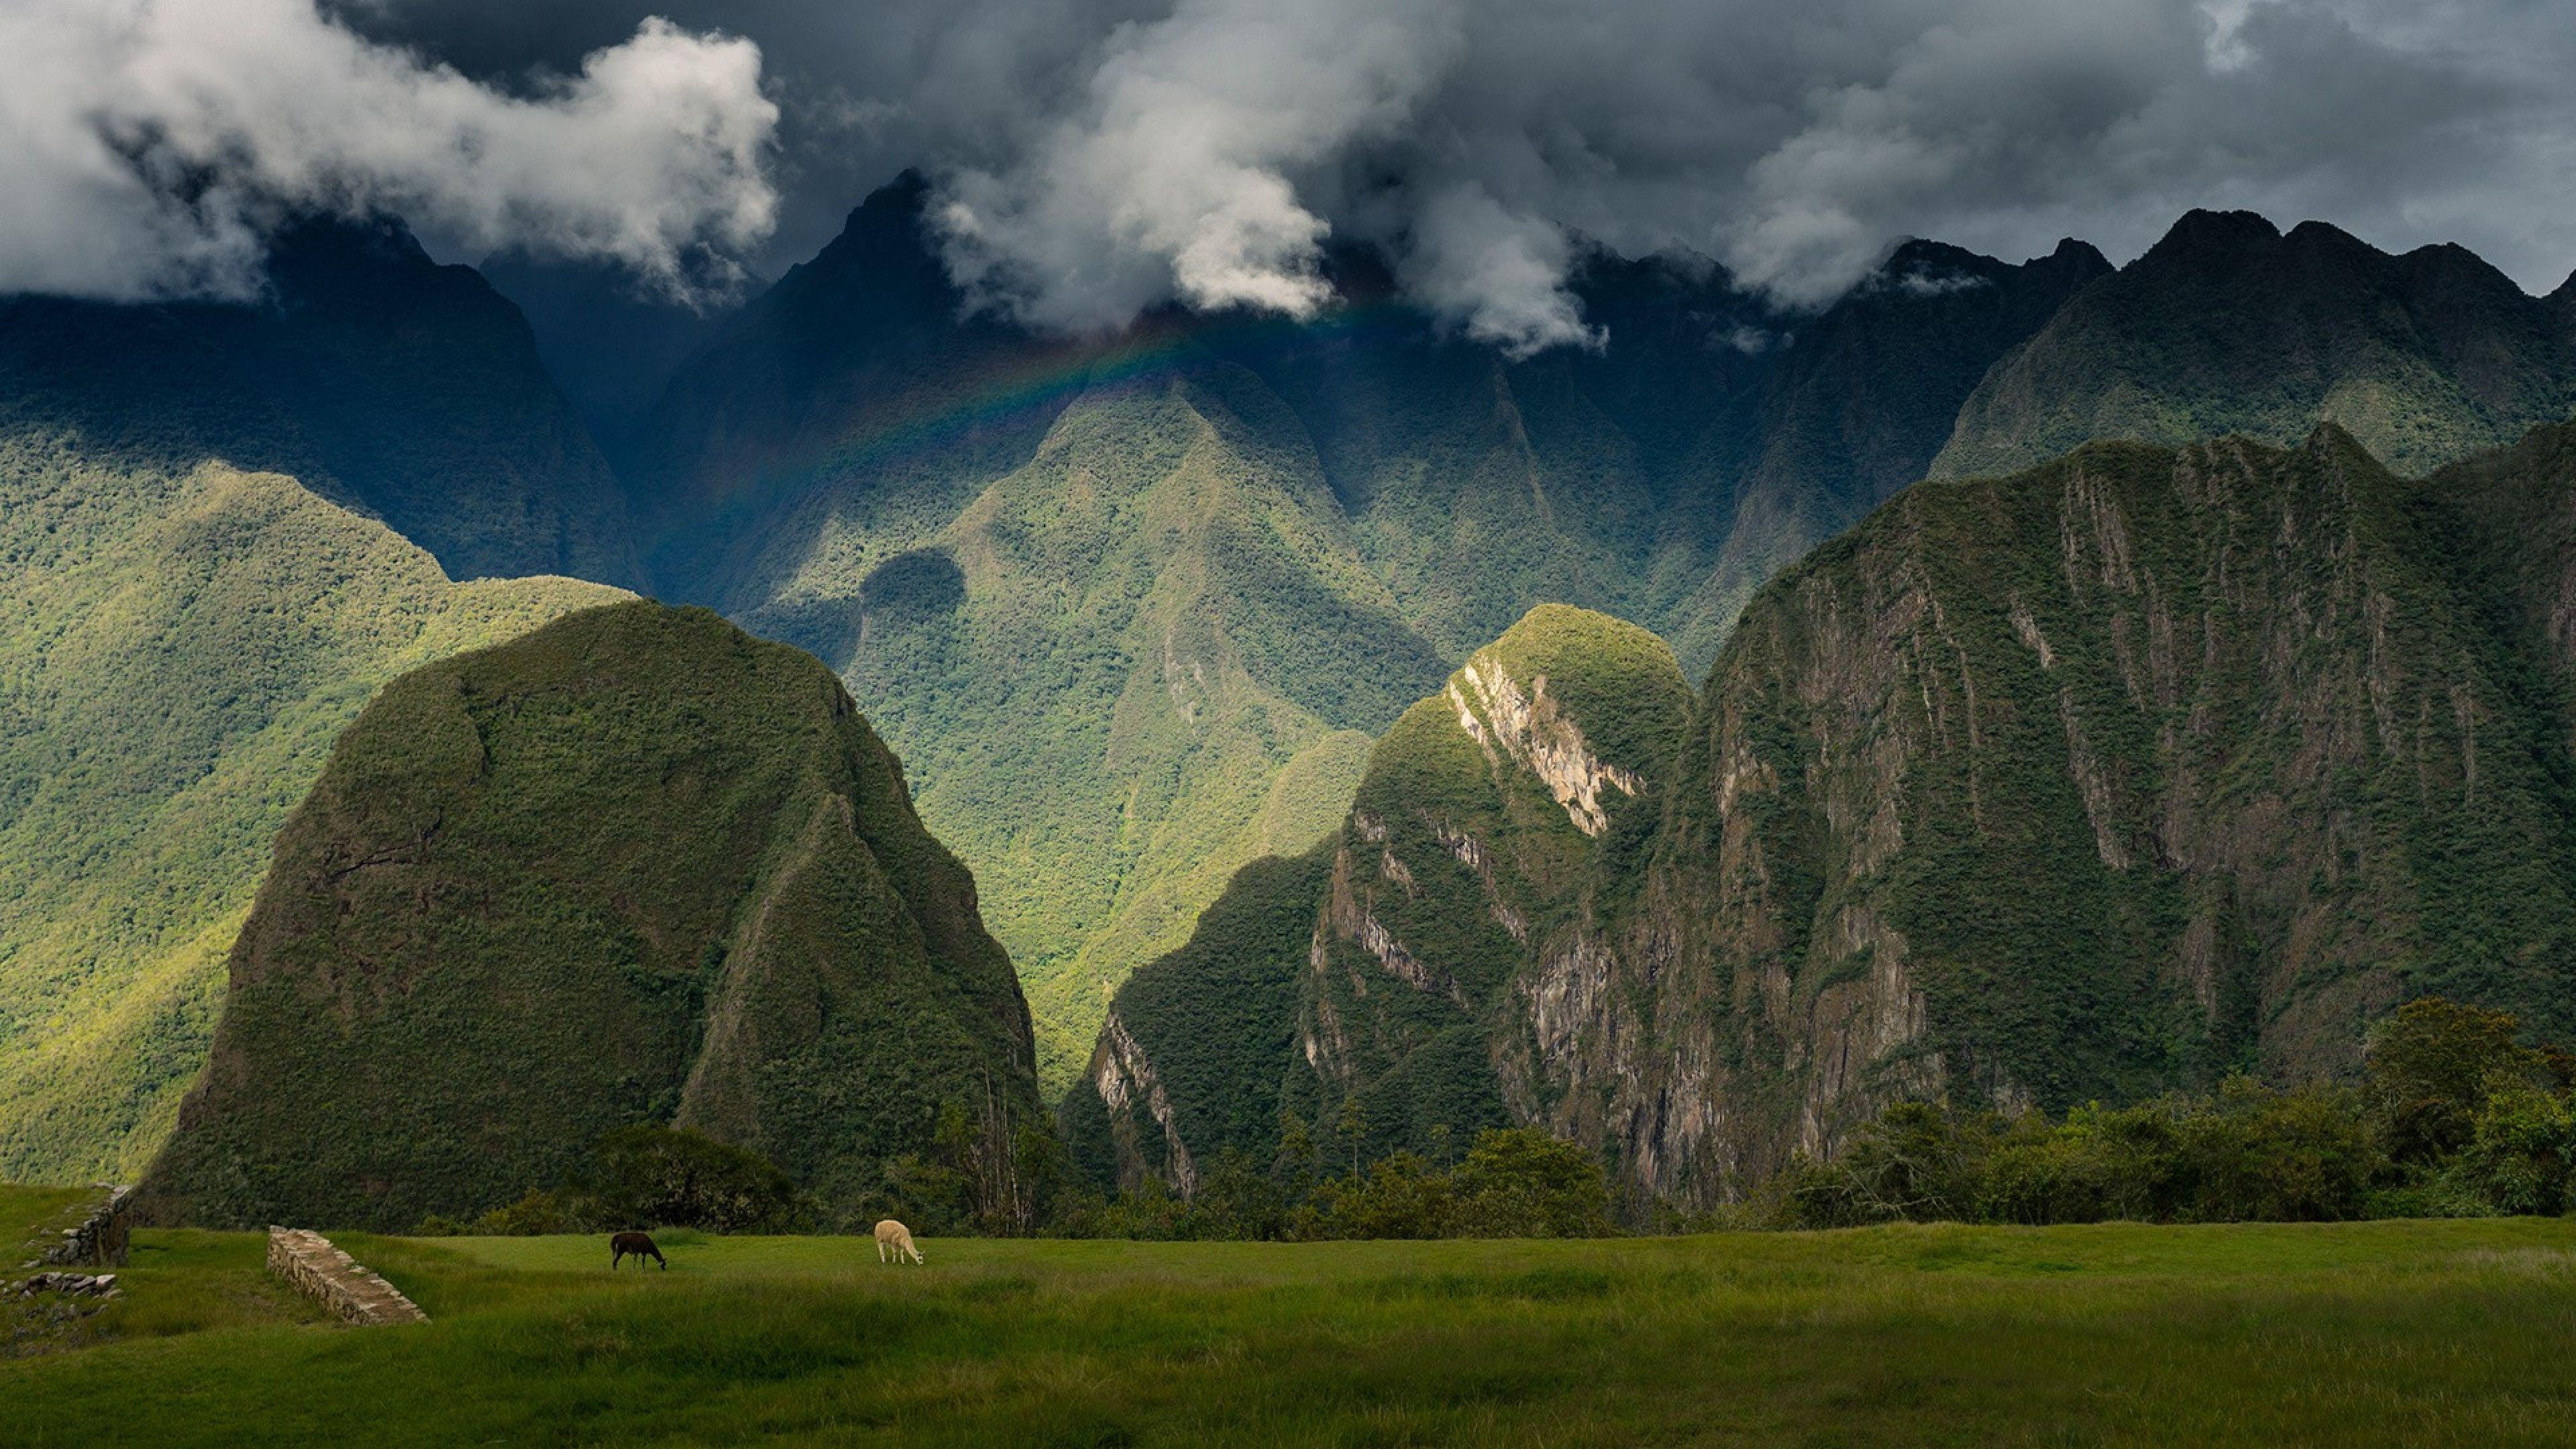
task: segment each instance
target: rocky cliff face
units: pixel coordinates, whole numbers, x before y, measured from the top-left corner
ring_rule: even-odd
[[[2131,1099],[2247,1068],[2281,1079],[2350,1073],[2368,1025],[2407,997],[2431,992],[2511,1008],[2546,1032],[2575,1026],[2576,822],[2568,706],[2576,457],[2566,428],[2420,483],[2397,479],[2335,428],[2284,452],[2235,439],[2183,449],[2101,444],[2013,478],[1915,487],[1758,594],[1696,700],[1665,670],[1586,668],[1587,659],[1648,656],[1596,615],[1526,621],[1551,647],[1514,655],[1509,635],[1381,742],[1318,897],[1285,1096],[1325,1113],[1358,1094],[1378,1151],[1507,1116],[1604,1145],[1639,1194],[1703,1202],[1740,1192],[1797,1150],[1823,1151],[1885,1100],[1937,1092],[2009,1106]]]
[[[1656,994],[1727,1004],[1724,1027],[1668,1044],[1652,1061],[1689,1062],[1701,1049],[1744,1063],[1733,1075],[1774,1093],[1754,1119],[1700,1133],[1631,1130],[1626,1143],[1643,1185],[1698,1194],[1728,1191],[1792,1146],[1823,1150],[1858,1116],[1895,1095],[1942,1090],[2008,1105],[2133,1098],[2242,1067],[2280,1078],[2352,1072],[2367,1025],[2403,999],[2430,991],[2509,1007],[2553,1031],[2569,1009],[2561,961],[2576,914],[2568,869],[2571,815],[2527,651],[2478,604],[2455,489],[2398,481],[2338,430],[2284,453],[2233,440],[2179,451],[2103,444],[2009,481],[1919,487],[1766,591],[1710,679],[1690,785],[1675,801],[1622,968],[1673,946]],[[1712,1097],[1731,1106],[1761,1099],[1721,1084]],[[2565,493],[2566,476],[2520,484]]]
[[[1065,1112],[1076,1150],[1101,1178],[1155,1172],[1177,1182],[1170,1164],[1183,1149],[1204,1162],[1214,1138],[1195,1099],[1170,1095],[1167,1110],[1137,1110],[1135,1084],[1215,1050],[1235,1060],[1272,1110],[1227,1129],[1222,1143],[1268,1161],[1285,1112],[1331,1142],[1347,1099],[1356,1099],[1364,1153],[1465,1141],[1479,1127],[1554,1116],[1561,1090],[1540,1063],[1560,1022],[1582,1008],[1530,967],[1597,954],[1601,915],[1625,898],[1688,738],[1690,695],[1670,649],[1646,631],[1588,611],[1546,605],[1469,659],[1438,694],[1413,706],[1378,744],[1341,832],[1304,860],[1251,866],[1201,921],[1202,943],[1141,970],[1112,1005],[1124,1032],[1095,1054],[1095,1071],[1118,1085],[1076,1087]],[[1256,1029],[1211,1047],[1210,1017],[1221,994],[1267,990],[1280,1004]],[[1236,977],[1221,983],[1196,962],[1224,951]]]
[[[636,603],[582,612],[510,644],[417,670],[388,686],[341,739],[319,784],[279,837],[274,865],[231,957],[229,991],[208,1067],[143,1190],[160,1219],[229,1224],[287,1221],[406,1228],[430,1213],[472,1214],[560,1180],[606,1130],[638,1122],[672,1121],[762,1151],[835,1206],[849,1207],[880,1187],[887,1158],[929,1150],[937,1112],[950,1103],[1028,1120],[1036,1108],[1029,1021],[1006,957],[980,926],[971,877],[918,823],[898,768],[827,669],[795,650],[755,641],[711,614]]]

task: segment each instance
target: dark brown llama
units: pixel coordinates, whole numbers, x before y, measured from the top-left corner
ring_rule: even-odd
[[[649,1234],[638,1231],[617,1232],[612,1238],[612,1272],[617,1268],[625,1256],[632,1255],[638,1258],[640,1267],[642,1260],[649,1257],[667,1271],[667,1262]]]

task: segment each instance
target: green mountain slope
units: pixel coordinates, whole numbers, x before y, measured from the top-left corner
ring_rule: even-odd
[[[729,322],[617,454],[665,588],[813,652],[840,670],[914,772],[926,820],[979,870],[993,923],[1028,982],[1049,1087],[1068,1085],[1089,1055],[1109,990],[1137,964],[1176,946],[1237,866],[1267,851],[1297,852],[1332,829],[1360,772],[1366,742],[1456,664],[1539,602],[1568,599],[1673,629],[1688,659],[1705,662],[1752,582],[1922,471],[1985,367],[2107,264],[2079,246],[2021,268],[1923,244],[1899,253],[1875,284],[1819,318],[1783,316],[1702,260],[1591,258],[1579,281],[1588,313],[1617,339],[1605,353],[1565,349],[1518,363],[1447,335],[1399,303],[1382,266],[1356,252],[1333,259],[1345,304],[1312,324],[1159,315],[1106,342],[1036,338],[962,309],[920,227],[924,187],[910,179],[869,199],[840,238]]]
[[[1300,856],[1258,858],[1238,871],[1181,947],[1141,967],[1119,988],[1081,1082],[1066,1095],[1065,1136],[1081,1173],[1094,1181],[1134,1183],[1150,1172],[1186,1193],[1194,1191],[1206,1164],[1232,1149],[1267,1164],[1278,1148],[1284,1114],[1299,1106],[1286,1098],[1300,983],[1307,971],[1319,897],[1329,881],[1335,851],[1327,840]]]
[[[173,471],[108,463],[61,436],[26,429],[0,442],[0,752],[0,1177],[45,1180],[132,1175],[157,1147],[204,1055],[221,992],[221,960],[250,903],[277,827],[320,771],[332,740],[379,683],[418,663],[516,634],[568,611],[622,597],[617,590],[555,578],[452,583],[417,546],[282,477],[210,465]]]
[[[1376,746],[1340,834],[1304,860],[1250,866],[1208,912],[1188,947],[1141,969],[1119,992],[1086,1081],[1069,1092],[1062,1115],[1078,1161],[1103,1180],[1152,1172],[1187,1187],[1185,1165],[1235,1146],[1266,1162],[1276,1147],[1282,1110],[1328,1141],[1355,1097],[1364,1155],[1465,1141],[1524,1112],[1535,1082],[1522,1056],[1565,1015],[1568,1002],[1531,997],[1530,960],[1632,895],[1690,734],[1692,698],[1669,647],[1643,629],[1591,611],[1543,605],[1466,662],[1439,694],[1415,704]],[[1193,1090],[1209,1060],[1224,1060],[1229,1077],[1264,1084],[1263,1113],[1237,1110],[1252,1092]],[[1246,1013],[1232,1004],[1283,995],[1278,1010]],[[1303,902],[1282,898],[1302,882]]]
[[[2126,438],[2172,444],[2232,433],[2286,446],[2332,420],[2400,473],[2414,473],[2515,440],[2534,425],[2565,420],[2576,407],[2576,316],[2560,297],[2537,300],[2462,247],[2434,246],[2391,257],[2322,222],[2306,222],[2284,235],[2252,213],[2194,212],[2121,273],[2083,290],[1990,373],[1967,402],[1931,474],[1948,477],[2016,471],[2093,439]]]
[[[764,1153],[844,1209],[881,1187],[888,1157],[929,1150],[939,1109],[1000,1104],[1024,1122],[1036,1112],[1028,1018],[1007,959],[979,923],[972,878],[915,817],[898,767],[828,670],[797,650],[754,640],[710,613],[635,603],[581,612],[513,642],[427,666],[390,683],[342,737],[313,792],[280,834],[274,865],[230,959],[230,988],[208,1068],[144,1189],[163,1218],[224,1224],[286,1220],[402,1227],[429,1213],[472,1214],[564,1177],[603,1132],[635,1122],[676,1121]]]
[[[2398,479],[2332,427],[2287,452],[2236,439],[2178,450],[2106,443],[2007,479],[1918,485],[1760,591],[1694,701],[1632,630],[1588,615],[1525,622],[1549,648],[1496,646],[1381,741],[1315,903],[1295,1041],[1275,1056],[1283,1097],[1336,1124],[1342,1097],[1358,1097],[1372,1150],[1417,1146],[1500,1113],[1603,1146],[1641,1196],[1728,1197],[1898,1096],[1934,1092],[2010,1105],[2133,1099],[2244,1068],[2284,1077],[2352,1073],[2367,1027],[2403,1000],[2428,992],[2510,1008],[2547,1035],[2576,1026],[2576,760],[2566,559],[2576,556],[2576,429],[2561,427],[2417,482]],[[1064,1112],[1096,1162],[1144,1136],[1077,1093]],[[1191,1153],[1202,1126],[1179,1113],[1167,1134]],[[1131,1081],[1159,1066],[1143,1042],[1121,1069]],[[1169,1151],[1125,1154],[1124,1172],[1159,1170]]]
[[[293,474],[325,498],[378,518],[432,553],[453,578],[563,573],[631,587],[644,581],[621,490],[590,437],[540,364],[526,320],[470,268],[436,265],[400,226],[313,223],[290,230],[272,249],[269,295],[256,304],[116,305],[27,296],[0,298],[0,424],[72,434],[91,455],[119,466],[184,469],[204,460]]]
[[[1112,986],[1131,964],[1177,944],[1238,863],[1262,854],[1301,849],[1328,831],[1356,778],[1367,736],[1438,672],[1431,651],[1399,622],[1384,589],[1362,566],[1308,455],[1272,446],[1243,416],[1264,401],[1228,368],[1092,388],[1066,407],[1032,461],[988,487],[936,536],[852,578],[828,558],[810,562],[790,593],[855,599],[858,617],[841,651],[847,677],[920,772],[922,811],[967,858],[986,863],[989,917],[1012,949],[1040,1024],[1041,1064],[1058,1080],[1080,1067]],[[749,611],[751,628],[800,638],[792,603]]]

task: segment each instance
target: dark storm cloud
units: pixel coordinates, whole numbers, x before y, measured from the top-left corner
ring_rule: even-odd
[[[2576,105],[2564,80],[2576,56],[2564,0],[1801,0],[1161,0],[906,0],[840,5],[769,0],[674,0],[649,7],[687,32],[726,31],[758,43],[782,118],[776,176],[787,197],[784,223],[761,257],[770,267],[813,251],[855,197],[907,164],[931,169],[951,267],[989,302],[1067,328],[1112,325],[1163,299],[1298,313],[1319,303],[1318,250],[1330,235],[1380,243],[1413,295],[1470,333],[1516,350],[1599,341],[1562,284],[1584,236],[1632,253],[1679,245],[1710,253],[1784,299],[1812,303],[1845,288],[1903,235],[1932,235],[2008,256],[2034,255],[2071,233],[2132,254],[2190,205],[2252,206],[2286,220],[2319,215],[2389,247],[2457,239],[2541,289],[2576,262]],[[341,0],[350,22],[507,89],[635,33],[640,0]]]
[[[726,273],[728,257],[769,234],[776,200],[764,169],[777,109],[760,91],[760,54],[749,41],[702,36],[647,18],[520,95],[505,95],[416,56],[372,44],[319,16],[309,0],[7,0],[0,12],[0,289],[119,298],[245,294],[258,286],[263,232],[289,210],[394,211],[472,244],[522,246],[624,264],[659,289],[676,295]]]

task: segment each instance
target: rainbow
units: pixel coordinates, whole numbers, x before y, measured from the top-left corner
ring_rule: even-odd
[[[822,455],[765,475],[760,492],[829,474],[887,470],[910,458],[934,456],[978,434],[1045,424],[1080,394],[1108,388],[1158,383],[1197,359],[1220,358],[1233,349],[1273,339],[1292,339],[1295,347],[1336,345],[1354,339],[1392,338],[1423,328],[1422,314],[1391,300],[1344,304],[1303,323],[1245,313],[1151,316],[1110,340],[1028,341],[1026,346],[1000,355],[973,386],[957,394],[917,393],[909,405],[889,408],[837,439]],[[723,491],[737,496],[751,489],[754,478],[737,475]]]

